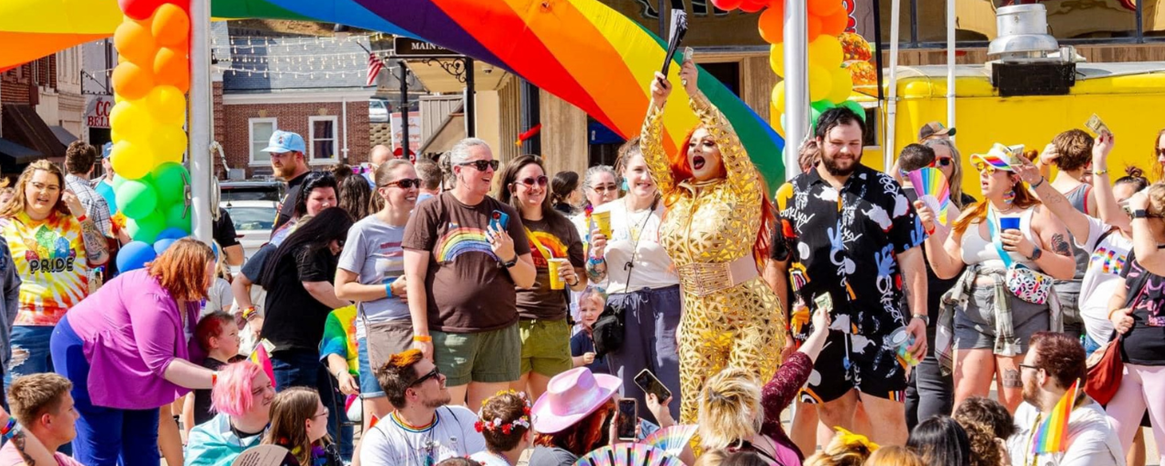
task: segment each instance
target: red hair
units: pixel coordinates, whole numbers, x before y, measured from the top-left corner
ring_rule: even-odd
[[[175,242],[159,257],[146,265],[149,275],[157,279],[160,284],[168,291],[174,300],[199,301],[206,298],[211,284],[205,273],[208,264],[214,262],[214,253],[209,246],[192,238],[183,238]]]
[[[753,248],[753,256],[759,267],[768,259],[771,251],[771,236],[776,224],[775,210],[768,193],[767,185],[762,177],[758,177],[762,197],[761,222]],[[689,131],[677,153],[668,154],[669,167],[676,183],[692,178],[693,174],[688,159],[689,152],[695,132],[706,126],[698,124]],[[717,178],[727,178],[726,166],[722,162],[716,175]],[[669,206],[674,203],[675,199],[667,199],[665,204]]]

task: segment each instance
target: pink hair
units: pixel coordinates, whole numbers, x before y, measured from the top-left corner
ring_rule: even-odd
[[[217,382],[211,392],[212,407],[217,412],[237,417],[249,412],[254,403],[253,388],[252,380],[262,371],[261,367],[249,361],[241,361],[224,366],[219,372]]]

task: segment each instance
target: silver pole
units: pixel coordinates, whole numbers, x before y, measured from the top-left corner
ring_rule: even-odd
[[[884,173],[891,173],[897,151],[895,146],[897,89],[897,67],[898,59],[900,0],[892,0],[890,42],[890,53],[889,66],[890,70],[889,85],[889,90],[887,98],[887,118],[885,142],[883,150]]]
[[[955,127],[956,123],[956,78],[955,74],[956,66],[956,40],[955,36],[956,28],[956,23],[955,0],[947,0],[947,109],[947,127]],[[949,137],[953,142],[956,136],[953,135]]]
[[[800,173],[798,161],[798,154],[801,143],[809,136],[809,121],[808,64],[807,11],[806,0],[785,0],[784,27],[785,138],[784,162],[786,178],[791,179]],[[774,122],[779,124],[780,115],[773,115]]]
[[[189,169],[191,176],[190,185],[191,191],[192,233],[195,238],[208,244],[212,242],[212,212],[218,207],[211,205],[211,179],[213,168],[213,162],[210,152],[213,125],[211,109],[212,91],[210,76],[210,0],[192,0],[190,10],[192,31],[191,48],[191,83],[189,95]]]

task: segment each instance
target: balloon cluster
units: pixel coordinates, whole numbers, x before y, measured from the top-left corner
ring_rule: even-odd
[[[125,19],[114,32],[114,44],[119,54],[119,63],[111,74],[116,102],[110,114],[112,147],[111,162],[116,175],[112,184],[114,203],[118,212],[128,218],[125,228],[133,240],[119,252],[118,267],[124,271],[139,267],[162,251],[156,249],[190,233],[191,222],[185,195],[189,174],[181,162],[187,145],[186,124],[186,94],[190,85],[190,16],[181,0],[117,0]]]
[[[856,102],[849,101],[854,85],[850,70],[844,66],[845,52],[839,39],[849,24],[849,14],[841,0],[807,0],[808,58],[809,97],[812,104],[812,120],[815,122],[820,113],[836,106],[847,106],[854,110],[864,119],[864,112]],[[758,30],[763,39],[770,44],[770,66],[779,77],[784,75],[784,0],[713,0],[714,6],[727,11],[737,8],[750,13],[762,10],[758,23]],[[778,83],[772,91],[771,110],[773,115],[781,114],[781,122],[777,130],[784,137],[784,112],[785,108],[784,83]]]

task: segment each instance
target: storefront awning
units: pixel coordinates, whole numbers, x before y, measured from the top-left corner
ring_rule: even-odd
[[[464,115],[463,110],[460,109],[448,115],[437,130],[422,144],[418,153],[423,155],[441,153],[448,151],[455,144],[466,137],[466,132]]]
[[[67,146],[73,142],[78,140],[79,138],[63,127],[61,126],[49,126],[50,129],[56,137],[63,145]]]
[[[21,104],[3,104],[3,118],[4,138],[38,152],[42,157],[51,159],[56,158],[63,159],[66,147],[30,105]]]
[[[14,164],[24,164],[29,163],[43,157],[39,152],[7,139],[0,138],[0,157],[10,160]]]

